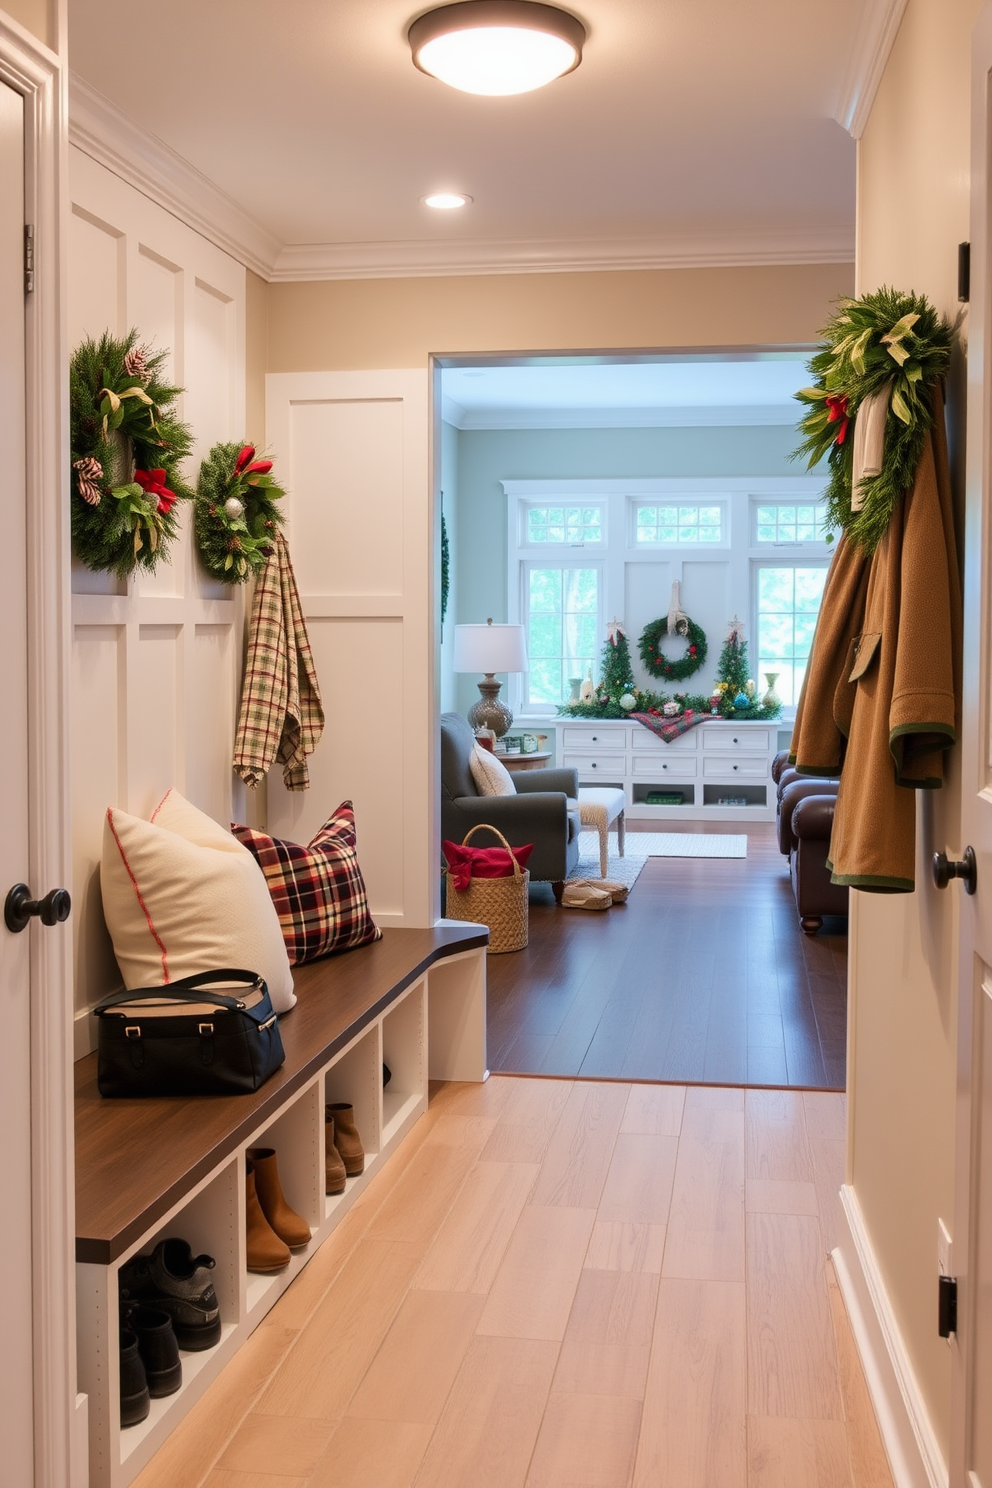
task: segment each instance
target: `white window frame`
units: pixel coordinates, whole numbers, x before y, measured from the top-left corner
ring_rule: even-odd
[[[595,675],[602,646],[601,637],[604,631],[607,617],[604,610],[605,566],[603,556],[588,556],[594,549],[590,548],[577,552],[582,545],[565,546],[543,545],[531,545],[518,566],[519,582],[518,613],[520,622],[527,628],[529,616],[527,597],[529,573],[536,568],[563,569],[572,568],[597,570],[599,575],[596,620],[596,641],[593,648],[592,667]],[[508,680],[512,683],[515,700],[511,705],[514,712],[527,716],[548,717],[548,705],[542,702],[531,703],[529,696],[529,677],[517,676]]]
[[[630,495],[627,501],[628,546],[635,551],[645,553],[670,552],[683,549],[694,552],[719,552],[730,547],[732,542],[730,502],[718,496],[708,497],[697,492],[688,493],[682,490],[676,490],[669,493],[650,497]],[[668,506],[719,507],[721,515],[719,542],[637,542],[637,508],[643,505]]]
[[[609,503],[598,497],[583,499],[551,498],[526,498],[519,500],[517,508],[517,544],[519,548],[535,554],[582,551],[605,551],[609,541]],[[552,506],[590,508],[594,507],[600,509],[603,536],[598,543],[584,541],[559,543],[530,541],[528,515],[531,509]]]
[[[615,615],[634,625],[625,612],[628,566],[658,561],[658,553],[664,553],[674,577],[681,577],[682,565],[710,555],[730,563],[730,604],[734,613],[748,618],[749,655],[756,658],[756,589],[753,565],[811,566],[830,559],[831,547],[825,543],[806,543],[784,546],[755,543],[752,516],[754,504],[820,501],[827,483],[823,474],[788,476],[555,479],[508,479],[501,482],[506,495],[507,621],[526,624],[522,563],[539,558],[551,566],[574,563],[584,567],[602,562],[599,650],[601,655],[606,623]],[[686,504],[725,504],[725,520],[720,544],[635,544],[634,504],[669,504],[678,497]],[[606,504],[604,543],[595,545],[533,544],[522,542],[522,504]],[[504,694],[515,715],[528,721],[555,718],[555,709],[527,704],[525,678],[510,676]],[[718,656],[720,637],[710,636],[710,645]],[[632,652],[636,655],[637,633],[628,634]],[[784,723],[792,717],[792,709],[786,709]]]
[[[778,507],[808,505],[822,508],[824,504],[822,494],[814,495],[804,493],[799,495],[780,495],[772,496],[752,495],[749,504],[749,538],[751,547],[757,551],[768,553],[783,551],[810,553],[830,552],[830,546],[822,537],[811,539],[777,540],[773,542],[759,541],[757,537],[758,522],[757,517],[758,507]]]
[[[828,569],[830,561],[830,547],[822,542],[818,544],[802,543],[783,545],[762,544],[763,552],[753,547],[750,565],[751,579],[750,585],[751,597],[749,616],[749,655],[759,696],[766,690],[763,675],[759,675],[760,659],[758,652],[759,623],[757,570],[769,568],[791,569],[804,568]],[[783,717],[788,720],[794,719],[796,702],[783,706]],[[792,556],[786,556],[784,545]],[[819,551],[812,551],[815,546]]]

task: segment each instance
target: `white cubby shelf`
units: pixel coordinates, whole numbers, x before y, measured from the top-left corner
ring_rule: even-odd
[[[450,925],[430,930],[387,929],[378,943],[295,970],[298,1006],[280,1021],[287,1062],[251,1096],[104,1101],[97,1091],[95,1054],[76,1065],[78,1369],[80,1390],[88,1395],[90,1488],[126,1488],[329,1236],[427,1107],[429,1078],[482,1081],[486,1071],[486,928]],[[183,1383],[177,1394],[153,1401],[150,1416],[134,1427],[119,1425],[119,1273],[128,1261],[171,1236],[189,1241],[194,1254],[210,1254],[222,1320],[221,1340],[210,1350],[182,1353]],[[285,1198],[311,1227],[311,1241],[278,1273],[263,1275],[247,1270],[244,1223],[246,1152],[255,1145],[275,1148]],[[364,1171],[335,1196],[324,1193],[325,1103],[351,1103],[366,1156]],[[383,1087],[383,1065],[390,1067],[390,1083]]]

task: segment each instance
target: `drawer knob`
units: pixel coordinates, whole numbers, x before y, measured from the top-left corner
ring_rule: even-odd
[[[592,742],[598,742],[598,736],[593,735],[595,736],[592,736]]]
[[[732,741],[735,745],[739,743],[739,739],[735,736]]]
[[[667,763],[663,763],[662,768],[663,770],[667,770]]]
[[[591,763],[591,768],[596,770],[597,766],[596,761]]]
[[[739,768],[737,764],[734,764],[733,768],[736,772],[738,769]]]

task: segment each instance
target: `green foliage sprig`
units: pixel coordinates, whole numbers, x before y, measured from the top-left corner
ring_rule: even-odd
[[[826,499],[826,526],[844,529],[849,540],[871,554],[884,534],[896,503],[911,487],[933,417],[930,389],[947,374],[953,330],[924,296],[883,288],[854,300],[843,300],[821,334],[825,339],[809,363],[815,384],[795,395],[808,409],[799,426],[804,438],[792,457],[805,459],[809,469],[826,457],[831,470]],[[888,394],[883,465],[879,473],[861,481],[861,510],[852,511],[853,440],[848,429],[865,400],[885,388]]]
[[[255,460],[255,447],[243,442],[216,444],[202,462],[197,483],[194,516],[195,537],[201,561],[213,576],[228,584],[241,584],[264,566],[277,531],[285,519],[276,503],[286,493],[271,474],[272,460]]]
[[[686,628],[685,637],[689,644],[685,655],[677,660],[669,660],[659,646],[662,636],[667,634],[667,616],[652,622],[644,627],[639,640],[639,654],[644,665],[652,676],[668,681],[679,681],[690,677],[705,664],[707,653],[707,642],[704,631],[690,619],[685,620]]]
[[[168,351],[153,353],[139,345],[139,333],[133,328],[122,340],[105,333],[98,342],[89,337],[77,347],[70,362],[70,499],[73,552],[87,568],[127,577],[137,566],[152,571],[165,556],[179,529],[175,502],[191,499],[193,493],[180,473],[180,464],[189,454],[193,441],[188,426],[176,419],[171,408],[182,391],[161,377]]]

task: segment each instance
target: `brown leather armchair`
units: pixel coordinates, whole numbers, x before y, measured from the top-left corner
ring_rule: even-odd
[[[789,858],[792,885],[803,931],[811,936],[819,931],[826,915],[848,915],[849,888],[834,884],[826,866],[839,780],[802,776],[788,764],[788,755],[782,752],[773,762],[772,773],[778,787],[778,834],[780,850]]]

